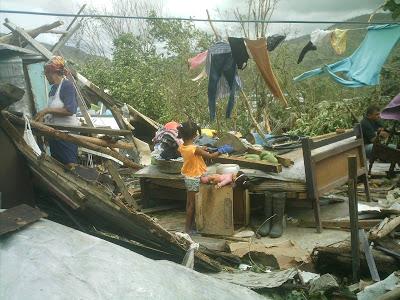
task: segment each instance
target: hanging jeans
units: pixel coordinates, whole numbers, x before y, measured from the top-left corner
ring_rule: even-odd
[[[216,115],[216,105],[217,91],[218,83],[221,77],[224,76],[229,86],[230,91],[229,98],[226,111],[226,117],[230,118],[235,102],[235,87],[236,89],[235,78],[237,69],[231,53],[225,53],[221,54],[215,54],[211,56],[211,60],[209,76],[208,93],[208,102],[210,115],[210,119],[213,121]]]
[[[358,48],[351,56],[332,64],[327,65],[322,68],[315,69],[304,73],[294,78],[294,81],[300,81],[314,76],[326,74],[330,75],[333,80],[345,86],[354,88],[375,85],[379,84],[379,77],[381,69],[392,49],[396,44],[400,38],[400,25],[391,25],[370,26],[366,36],[361,44]],[[345,79],[336,74],[343,71]]]
[[[272,70],[267,49],[266,38],[262,38],[257,40],[250,40],[246,39],[246,44],[253,57],[253,61],[254,60],[264,80],[272,94],[283,102],[284,106],[287,107],[287,102],[284,96],[277,80]]]

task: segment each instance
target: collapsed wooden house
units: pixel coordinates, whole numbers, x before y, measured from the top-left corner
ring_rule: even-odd
[[[122,236],[129,246],[138,252],[151,257],[166,259],[180,263],[190,247],[190,241],[169,232],[156,223],[153,219],[139,210],[138,205],[129,193],[114,162],[124,165],[125,174],[130,174],[143,166],[139,163],[149,148],[147,143],[139,139],[152,137],[159,124],[129,106],[131,123],[124,118],[121,111],[122,103],[115,101],[107,94],[83,76],[70,68],[72,74],[69,78],[76,87],[80,111],[85,122],[85,126],[77,127],[50,126],[32,121],[30,123],[37,138],[45,136],[73,142],[97,157],[111,178],[115,187],[123,196],[118,196],[115,190],[108,188],[95,178],[88,179],[66,168],[46,153],[37,156],[30,146],[24,141],[23,134],[25,122],[21,114],[31,116],[46,105],[47,93],[47,85],[42,71],[44,63],[48,60],[60,49],[79,26],[71,24],[69,31],[65,32],[51,51],[34,39],[38,34],[59,26],[60,21],[28,32],[7,21],[3,24],[11,30],[10,34],[2,37],[0,45],[0,63],[2,67],[0,73],[0,107],[2,111],[0,117],[1,144],[11,148],[10,139],[22,157],[35,181],[55,196],[54,200],[60,205],[69,207],[65,212],[72,211],[90,221],[93,226]],[[95,128],[86,107],[92,103],[102,102],[111,112],[119,129]],[[221,265],[203,253],[201,249],[195,253],[196,268],[208,271],[221,271]],[[24,165],[3,164],[4,172],[0,172],[3,177],[7,176],[7,171]],[[113,238],[113,234],[106,235],[100,230],[96,230],[95,234],[115,242],[122,241]],[[30,182],[13,183],[12,189],[16,190],[15,184],[26,185],[31,183],[25,173],[23,179]],[[2,203],[11,204],[10,195],[6,194]],[[123,149],[124,153],[115,151],[116,148]],[[30,45],[33,50],[22,47]],[[103,139],[94,136],[101,134]],[[16,181],[22,177],[15,176]],[[73,213],[69,216],[74,219]]]

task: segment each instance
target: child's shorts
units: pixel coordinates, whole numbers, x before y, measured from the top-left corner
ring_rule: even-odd
[[[184,179],[185,184],[187,191],[193,192],[197,192],[199,191],[200,183],[200,177],[193,177],[185,176]]]

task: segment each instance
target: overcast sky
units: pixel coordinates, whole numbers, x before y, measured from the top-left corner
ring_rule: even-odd
[[[384,1],[381,0],[280,0],[272,18],[276,20],[326,20],[339,21],[363,14],[371,13],[375,9]],[[240,9],[244,7],[247,1],[243,0],[146,0],[152,2],[162,3],[163,11],[163,15],[168,16],[206,18],[206,14],[205,10],[209,9],[213,18],[219,18],[218,10],[222,12],[231,11],[237,7]],[[112,9],[112,0],[66,0],[62,1],[52,0],[0,0],[0,9],[69,13],[73,13],[77,11],[82,4],[86,3],[90,6],[100,9]],[[28,29],[52,22],[58,19],[54,17],[25,15],[0,14],[0,19],[3,21],[6,17],[20,26]],[[292,34],[301,35],[309,33],[314,29],[327,27],[327,24],[302,24],[295,24],[291,25],[283,24],[274,24],[270,26],[270,33],[278,33],[290,29]],[[219,29],[225,31],[226,27],[231,35],[235,33],[231,24],[218,24]],[[55,41],[56,36],[48,34],[40,36],[39,40],[48,42]],[[207,22],[202,24],[198,23],[199,26],[208,30]],[[8,32],[8,29],[1,25],[0,32]]]

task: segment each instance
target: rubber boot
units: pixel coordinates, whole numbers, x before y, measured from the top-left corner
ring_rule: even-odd
[[[265,220],[266,220],[271,217],[272,213],[272,201],[271,194],[269,193],[265,193],[264,206],[264,216],[263,220],[264,222],[265,221],[262,225],[258,230],[258,234],[259,234],[263,237],[268,236],[268,235],[270,232],[270,227],[271,229],[270,223],[271,225],[271,220],[266,221]]]
[[[277,193],[273,195],[272,200],[272,215],[276,215],[272,218],[272,227],[270,231],[269,236],[272,238],[276,238],[280,237],[283,233],[283,223],[285,204],[285,193]]]

